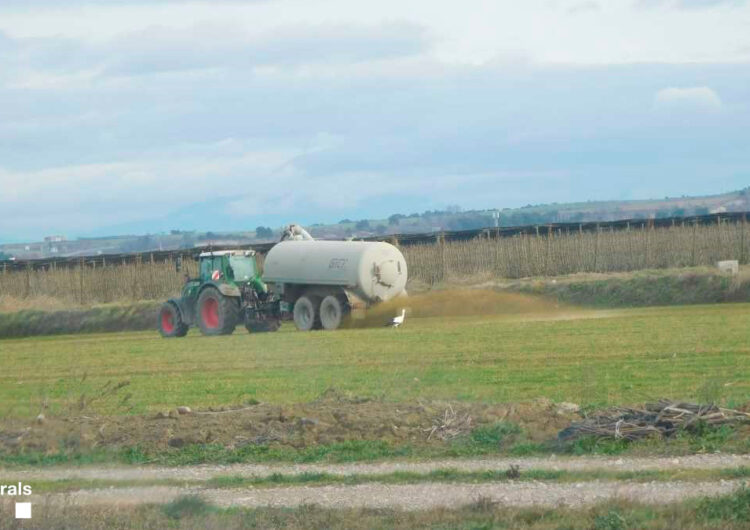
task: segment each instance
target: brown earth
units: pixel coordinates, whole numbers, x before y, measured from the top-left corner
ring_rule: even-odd
[[[182,415],[176,410],[162,412],[156,415],[98,416],[91,415],[62,418],[46,418],[41,421],[0,420],[0,451],[15,453],[26,451],[56,452],[62,447],[69,450],[139,447],[148,452],[180,447],[191,444],[220,444],[230,449],[250,444],[266,444],[299,448],[352,440],[378,440],[426,445],[438,445],[480,426],[506,420],[518,424],[533,442],[554,438],[558,431],[580,418],[573,407],[567,407],[544,400],[514,404],[453,403],[433,401],[422,401],[415,403],[395,403],[344,396],[334,390],[330,390],[312,403],[283,406],[262,403],[233,408],[197,410]]]

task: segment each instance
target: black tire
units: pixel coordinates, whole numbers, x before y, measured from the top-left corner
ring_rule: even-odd
[[[165,338],[183,337],[188,333],[188,326],[184,322],[177,306],[171,302],[166,302],[161,307],[158,314],[157,325],[160,335]]]
[[[277,319],[269,319],[267,320],[253,320],[246,323],[246,328],[250,333],[267,332],[273,332],[278,331],[282,323]]]
[[[320,306],[320,297],[312,295],[303,295],[297,299],[294,305],[293,314],[294,323],[298,330],[303,331],[309,331],[313,329],[321,329],[319,310]]]
[[[323,329],[332,330],[339,328],[348,311],[348,304],[339,297],[334,295],[327,295],[322,301],[320,305],[319,314],[320,321]]]
[[[201,332],[205,335],[211,336],[218,335],[229,335],[233,332],[239,320],[239,304],[235,298],[224,296],[215,287],[206,287],[201,293],[198,298],[196,309],[197,322]]]

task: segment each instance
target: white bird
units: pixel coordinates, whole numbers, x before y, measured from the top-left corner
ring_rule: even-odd
[[[402,309],[402,311],[400,315],[393,318],[388,325],[395,328],[399,327],[404,321],[405,317],[405,309]]]

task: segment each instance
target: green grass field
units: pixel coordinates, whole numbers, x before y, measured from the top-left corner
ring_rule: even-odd
[[[605,502],[589,507],[560,507],[553,509],[537,506],[518,508],[504,506],[480,497],[475,503],[457,508],[438,508],[409,511],[389,509],[324,508],[311,503],[297,508],[266,507],[254,509],[217,507],[194,495],[180,497],[165,505],[135,506],[124,503],[118,506],[69,506],[62,510],[55,506],[42,504],[34,508],[34,522],[39,528],[120,529],[145,528],[183,528],[187,529],[284,528],[290,530],[315,528],[356,530],[376,528],[415,529],[449,528],[460,530],[498,528],[511,530],[590,529],[600,530],[641,529],[712,529],[733,530],[747,529],[750,522],[750,489],[744,487],[733,494],[710,498],[688,500],[680,503],[661,505],[644,505],[625,501]],[[15,529],[20,526],[10,518],[0,519],[0,529]]]
[[[92,401],[88,411],[110,414],[163,410],[184,404],[196,408],[242,403],[251,400],[281,403],[312,401],[328,388],[395,401],[412,401],[418,398],[510,402],[542,397],[587,405],[628,404],[661,397],[722,401],[731,404],[746,402],[750,393],[750,303],[590,312],[577,312],[536,318],[500,316],[409,319],[402,329],[377,328],[301,333],[286,325],[279,333],[248,335],[242,328],[229,337],[205,338],[193,331],[184,339],[162,340],[155,331],[0,340],[0,417],[25,417],[37,414],[45,401],[51,414],[64,414],[85,396],[89,399],[108,383],[131,382],[122,392]],[[133,394],[126,404],[119,403],[126,393]]]

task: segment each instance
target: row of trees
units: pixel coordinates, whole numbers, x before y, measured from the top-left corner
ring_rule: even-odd
[[[646,211],[640,212],[624,212],[620,210],[602,211],[562,211],[553,208],[527,211],[534,207],[530,206],[514,210],[506,209],[501,212],[499,222],[501,226],[513,226],[540,225],[563,222],[579,222],[611,220],[617,218],[631,217],[635,219],[646,219],[650,217],[662,218],[706,215],[710,213],[709,208],[704,207],[660,209],[655,212]],[[450,230],[469,230],[493,226],[495,221],[489,212],[466,212],[462,214],[454,209],[442,211],[438,210],[425,212],[421,214],[415,213],[407,215],[401,214],[393,214],[388,219],[388,224],[392,227],[400,225],[401,220],[405,219],[422,218],[431,223],[441,225]],[[357,221],[355,227],[359,230],[366,230],[370,228],[368,220]]]

